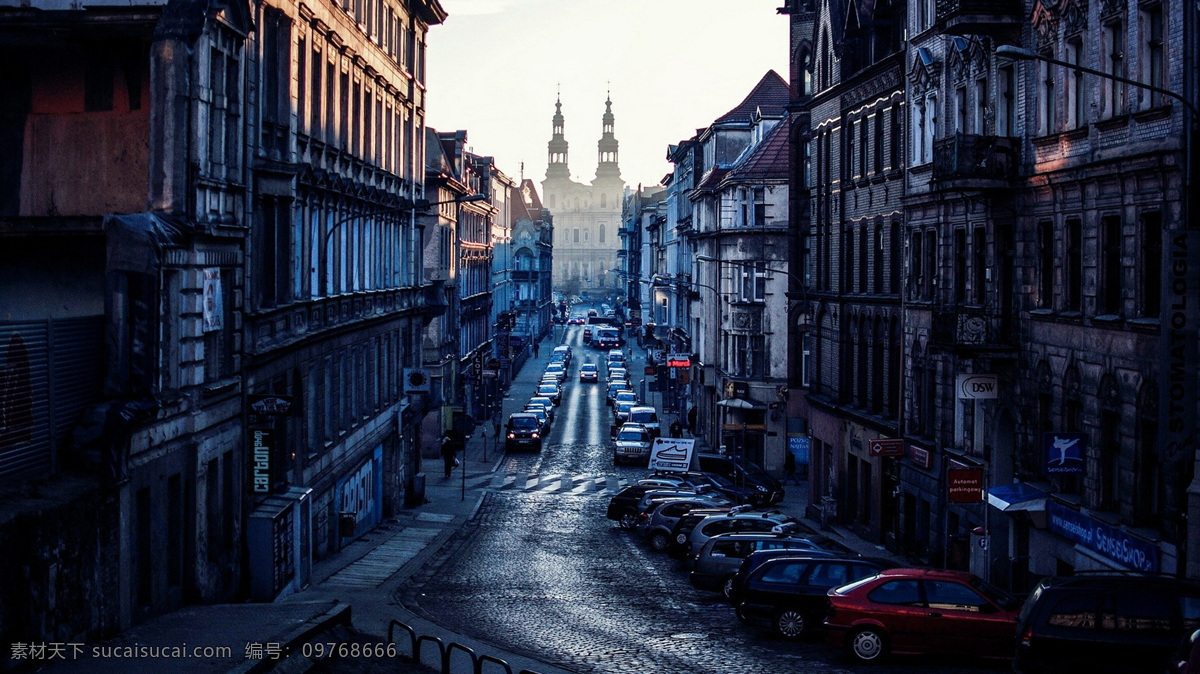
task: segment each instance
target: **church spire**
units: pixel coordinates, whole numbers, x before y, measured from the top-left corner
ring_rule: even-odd
[[[609,92],[606,101],[606,109],[602,119],[602,136],[598,143],[598,163],[595,182],[623,182],[621,178],[618,163],[618,143],[614,134],[614,117],[612,110],[611,92]]]
[[[569,179],[568,158],[568,144],[564,136],[564,118],[561,111],[561,103],[560,96],[556,96],[555,113],[552,119],[552,125],[553,135],[548,144],[548,163],[546,175],[547,179],[556,178]]]

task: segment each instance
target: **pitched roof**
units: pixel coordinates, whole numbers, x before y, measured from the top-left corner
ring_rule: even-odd
[[[732,169],[728,176],[729,180],[787,179],[789,177],[790,163],[789,159],[790,149],[789,120],[785,117],[772,128],[749,155]]]
[[[693,191],[694,195],[706,192],[710,192],[717,189],[721,181],[730,170],[725,167],[715,167],[707,172],[703,177],[699,185]]]
[[[789,98],[789,88],[787,82],[773,70],[769,70],[740,104],[715,120],[714,124],[729,123],[748,123],[752,121],[757,110],[761,109],[764,114],[773,116],[782,115],[786,108]]]

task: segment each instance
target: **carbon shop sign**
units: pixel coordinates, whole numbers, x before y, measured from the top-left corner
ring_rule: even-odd
[[[1051,500],[1046,503],[1048,529],[1116,563],[1134,570],[1144,572],[1158,572],[1160,567],[1158,550],[1152,543],[1133,537],[1125,532]]]
[[[1163,229],[1163,284],[1161,318],[1161,367],[1159,399],[1160,431],[1167,463],[1184,453],[1185,461],[1193,461],[1191,451],[1196,431],[1197,379],[1197,336],[1200,319],[1200,232]]]

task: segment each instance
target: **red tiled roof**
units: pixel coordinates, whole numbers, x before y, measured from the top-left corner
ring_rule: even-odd
[[[695,192],[711,191],[717,189],[721,181],[729,171],[729,168],[721,167],[716,167],[707,172],[703,177],[699,185],[695,188]]]
[[[769,70],[740,104],[716,120],[714,124],[737,122],[749,123],[757,110],[761,108],[764,114],[771,115],[780,115],[784,112],[789,99],[789,88],[787,82],[773,70]]]
[[[788,119],[784,116],[767,134],[753,151],[742,161],[733,167],[728,176],[729,180],[750,179],[781,179],[785,180],[789,177],[790,163],[789,159],[790,149],[790,139]]]

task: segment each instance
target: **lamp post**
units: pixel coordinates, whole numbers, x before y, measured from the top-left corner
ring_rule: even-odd
[[[1183,185],[1178,228],[1163,228],[1160,319],[1159,426],[1159,456],[1170,456],[1179,446],[1188,448],[1181,460],[1191,460],[1200,469],[1200,456],[1193,451],[1197,429],[1197,383],[1195,374],[1200,356],[1198,352],[1197,327],[1200,322],[1200,286],[1195,279],[1200,265],[1200,224],[1191,221],[1196,159],[1194,148],[1197,121],[1200,116],[1196,102],[1188,98],[1197,96],[1193,69],[1200,66],[1196,61],[1196,11],[1194,3],[1186,3],[1183,10],[1185,55],[1183,61],[1185,94],[1046,56],[1014,45],[999,45],[995,54],[1017,60],[1035,60],[1170,97],[1183,105],[1184,147]],[[1187,523],[1178,540],[1182,553],[1179,565],[1190,578],[1200,575],[1200,532],[1196,531],[1200,518],[1200,471],[1196,470],[1192,482],[1187,488]]]

